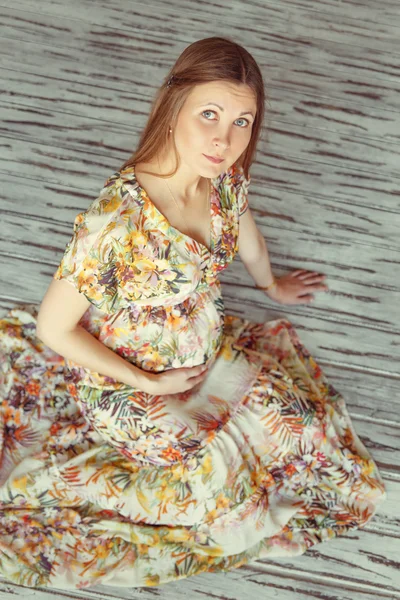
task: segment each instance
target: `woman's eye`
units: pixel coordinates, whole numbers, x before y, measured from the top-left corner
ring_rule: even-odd
[[[207,111],[203,111],[202,115],[203,113],[203,115],[207,113],[214,113],[214,111],[206,110]],[[209,120],[211,119],[206,119]]]
[[[207,111],[203,111],[202,115],[207,114],[205,113],[216,114],[215,111],[209,110],[205,110]],[[247,124],[248,127],[250,125],[250,123],[247,119],[243,119],[241,118],[236,120],[241,121],[245,121]],[[206,117],[205,116],[206,120],[213,120]],[[242,126],[238,126],[242,128],[244,127]]]
[[[245,121],[247,124],[248,127],[250,125],[250,123],[247,119],[243,119],[241,118],[237,120],[241,121]]]

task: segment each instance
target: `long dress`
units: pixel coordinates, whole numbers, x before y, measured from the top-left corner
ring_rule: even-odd
[[[208,363],[206,380],[184,393],[153,396],[59,356],[36,337],[37,305],[27,305],[12,309],[0,321],[1,460],[0,465],[0,574],[21,586],[78,589],[102,583],[117,586],[155,586],[204,572],[228,571],[259,559],[300,555],[316,544],[365,526],[387,495],[376,464],[356,434],[341,394],[332,386],[286,317],[260,324],[225,313],[218,273],[227,267],[238,250],[239,217],[248,208],[248,182],[242,169],[234,166],[212,181],[211,213],[212,231],[210,249],[172,227],[135,178],[134,166],[123,169],[108,178],[99,196],[75,220],[73,233],[54,277],[68,281],[91,302],[79,323],[105,345],[141,369],[154,372]]]

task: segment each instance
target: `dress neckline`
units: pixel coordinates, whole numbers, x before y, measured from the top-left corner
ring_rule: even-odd
[[[212,257],[215,245],[214,233],[214,221],[213,217],[215,200],[217,195],[215,193],[216,187],[214,183],[214,179],[210,178],[210,249],[204,244],[196,240],[187,234],[181,231],[170,223],[166,216],[162,213],[152,201],[146,190],[141,185],[137,179],[135,171],[135,166],[132,165],[123,170],[125,171],[129,171],[133,178],[135,185],[141,196],[145,198],[147,202],[151,207],[156,216],[159,223],[164,231],[172,234],[175,239],[179,237],[190,241],[192,245],[194,244],[204,253]]]

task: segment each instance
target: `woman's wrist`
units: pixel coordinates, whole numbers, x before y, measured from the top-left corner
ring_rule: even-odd
[[[256,289],[258,289],[267,293],[273,291],[277,285],[277,282],[275,278],[273,278],[272,282],[266,286],[260,286],[256,285]]]
[[[153,373],[142,369],[130,363],[129,364],[129,378],[131,387],[138,388],[139,390],[146,391],[148,384],[152,379]]]

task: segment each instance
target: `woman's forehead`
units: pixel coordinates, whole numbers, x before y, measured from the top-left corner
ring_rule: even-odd
[[[245,84],[231,82],[222,80],[199,84],[194,87],[187,99],[191,105],[199,104],[200,105],[214,102],[223,105],[241,104],[240,105],[246,104],[246,109],[251,108],[255,109],[256,105],[256,99],[253,90]]]

